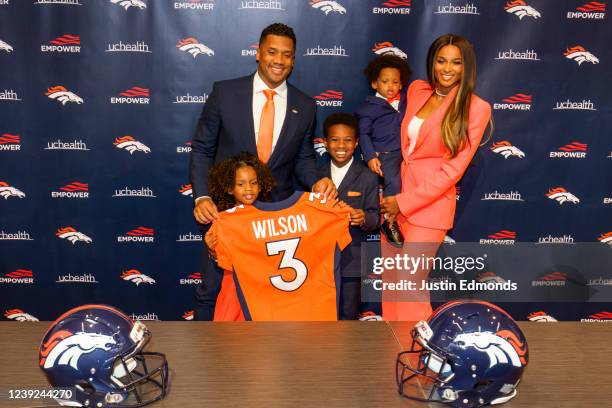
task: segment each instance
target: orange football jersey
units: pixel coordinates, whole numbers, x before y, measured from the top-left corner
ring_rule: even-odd
[[[337,205],[321,199],[318,194],[297,192],[285,200],[274,203],[257,202],[253,205],[241,206],[220,213],[220,220],[214,222],[212,227],[217,236],[216,254],[219,267],[233,271],[239,297],[246,320],[337,320],[339,280],[339,252],[352,242],[349,230],[349,215],[351,208],[343,204]]]

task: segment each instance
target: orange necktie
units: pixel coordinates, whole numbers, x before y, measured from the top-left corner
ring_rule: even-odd
[[[273,97],[276,93],[274,90],[267,89],[263,91],[267,99],[262,110],[260,120],[260,124],[257,143],[257,150],[259,159],[264,163],[268,163],[272,150],[274,124],[274,110],[275,112]]]

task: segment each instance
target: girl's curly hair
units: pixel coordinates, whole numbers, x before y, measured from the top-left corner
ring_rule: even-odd
[[[247,152],[243,152],[219,163],[209,170],[209,191],[211,198],[216,204],[219,211],[223,211],[232,208],[237,204],[234,196],[229,193],[235,187],[236,171],[240,168],[250,166],[255,170],[260,190],[258,199],[264,201],[269,201],[269,194],[274,184],[274,180],[270,169],[253,154]]]

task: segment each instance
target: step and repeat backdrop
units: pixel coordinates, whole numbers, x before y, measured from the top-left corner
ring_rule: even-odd
[[[195,288],[200,281],[201,233],[192,217],[193,200],[188,178],[189,143],[214,81],[246,75],[256,70],[255,54],[261,29],[273,22],[283,22],[293,27],[297,35],[296,63],[290,81],[317,100],[319,128],[314,146],[322,157],[320,122],[332,112],[353,110],[371,91],[363,72],[370,58],[389,52],[407,59],[414,70],[413,79],[425,77],[425,57],[430,43],[442,33],[458,33],[474,42],[478,62],[477,94],[492,104],[495,129],[489,142],[480,148],[473,165],[459,186],[456,227],[448,233],[451,240],[488,245],[509,245],[525,242],[573,245],[584,242],[612,246],[612,50],[609,45],[612,33],[607,2],[578,0],[472,1],[445,0],[0,0],[0,318],[16,320],[51,320],[72,305],[99,302],[116,305],[137,319],[192,320]],[[608,321],[612,316],[612,303],[531,303],[506,304],[516,319]],[[540,280],[562,286],[567,274],[559,271]],[[601,280],[584,284],[611,286],[610,271],[601,270]]]

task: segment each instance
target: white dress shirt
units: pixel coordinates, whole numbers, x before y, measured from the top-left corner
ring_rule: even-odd
[[[413,151],[417,141],[420,129],[425,119],[420,118],[415,115],[409,123],[408,128],[409,145],[408,154],[411,154]]]
[[[390,105],[397,111],[399,111],[399,106],[400,100],[395,100],[390,103]],[[383,99],[388,102],[386,98],[377,92],[375,96],[380,98]]]
[[[275,111],[274,114],[274,125],[272,145],[272,152],[276,146],[285,119],[287,107],[287,84],[284,80],[279,86],[273,89],[276,93],[273,98]],[[255,142],[257,143],[258,140],[261,114],[263,108],[267,100],[263,91],[270,88],[263,82],[257,71],[254,76],[253,85],[253,119],[255,134]]]
[[[341,167],[337,167],[332,161],[331,164],[331,177],[333,182],[337,189],[338,189],[340,185],[347,173],[355,157],[351,157],[350,161]]]

